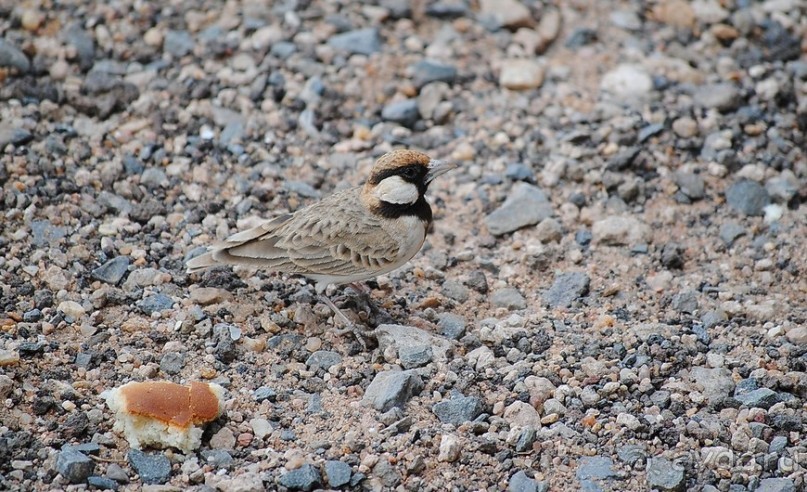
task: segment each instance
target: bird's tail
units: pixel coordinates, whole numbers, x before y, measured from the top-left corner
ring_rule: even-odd
[[[187,273],[194,273],[199,271],[220,264],[214,257],[212,252],[206,252],[187,261],[186,263],[187,269]]]

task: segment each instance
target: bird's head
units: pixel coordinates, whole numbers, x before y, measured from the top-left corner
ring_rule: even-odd
[[[421,152],[412,150],[399,149],[390,152],[380,157],[374,165],[362,193],[363,198],[372,211],[381,207],[391,210],[402,210],[417,204],[423,197],[432,180],[450,170],[456,168],[455,164],[433,159]]]

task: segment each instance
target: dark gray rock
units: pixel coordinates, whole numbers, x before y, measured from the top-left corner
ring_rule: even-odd
[[[722,225],[719,233],[720,237],[726,245],[730,247],[737,238],[747,233],[744,227],[736,223],[731,222],[727,222]]]
[[[466,322],[464,318],[458,315],[451,313],[440,313],[438,316],[438,326],[441,335],[454,340],[459,340],[465,334]]]
[[[407,345],[403,345],[398,348],[398,356],[404,369],[411,369],[424,366],[433,360],[433,352],[431,346],[427,344],[409,344]]]
[[[540,482],[528,477],[523,470],[517,472],[510,478],[507,491],[510,492],[544,492],[548,490],[547,486],[544,482]]]
[[[36,220],[31,222],[32,240],[34,244],[39,247],[44,247],[50,245],[56,245],[58,241],[65,237],[68,231],[69,230],[65,227],[54,226],[49,220]]]
[[[754,408],[755,407],[767,409],[779,402],[782,401],[780,395],[771,389],[764,387],[740,394],[735,394],[734,398],[739,401],[743,405],[750,408]]]
[[[590,280],[589,276],[582,272],[565,272],[556,276],[553,284],[543,297],[545,302],[552,308],[565,308],[570,306],[577,299],[587,294],[589,288]]]
[[[16,146],[23,145],[33,139],[33,135],[28,131],[22,128],[15,127],[5,124],[0,124],[0,151],[9,144],[13,144]]]
[[[352,474],[351,466],[341,461],[335,460],[327,460],[323,466],[324,477],[329,487],[338,488],[348,484]]]
[[[442,294],[448,298],[461,303],[466,302],[470,297],[470,293],[467,288],[458,282],[451,280],[446,280],[442,286]]]
[[[452,65],[433,60],[425,59],[414,64],[411,68],[413,75],[413,81],[418,88],[422,87],[432,82],[440,82],[453,83],[457,76],[457,69]]]
[[[521,453],[533,451],[532,450],[533,445],[536,440],[537,432],[535,428],[529,427],[525,427],[520,432],[516,441],[515,448],[516,452]]]
[[[728,319],[726,314],[722,311],[712,311],[714,310],[703,313],[701,317],[701,321],[703,324],[703,328],[707,330],[724,322]]]
[[[162,48],[176,58],[180,58],[192,52],[195,45],[195,41],[189,32],[182,30],[169,30],[165,36]]]
[[[782,452],[787,447],[788,443],[788,437],[780,435],[774,437],[771,441],[769,447],[769,452],[778,454]]]
[[[659,134],[663,132],[665,128],[664,124],[660,123],[656,123],[654,124],[646,125],[639,130],[637,137],[639,142],[642,143],[650,138]]]
[[[479,270],[474,270],[469,273],[464,281],[464,284],[482,294],[486,294],[488,291],[488,286],[487,279],[483,271]]]
[[[82,70],[87,70],[92,67],[95,59],[95,42],[88,32],[82,28],[81,24],[77,23],[68,28],[65,34],[65,40],[75,48],[79,61],[79,65]]]
[[[321,483],[321,477],[318,469],[310,464],[305,464],[299,468],[292,470],[281,476],[279,481],[281,485],[291,490],[297,490],[308,491],[312,490]]]
[[[87,478],[93,473],[95,464],[94,461],[81,452],[72,447],[67,447],[60,451],[57,457],[56,466],[57,471],[65,477],[70,483],[77,484],[86,482]]]
[[[331,367],[342,362],[342,357],[338,352],[319,350],[321,351],[316,351],[310,355],[306,361],[307,366],[311,371],[316,371],[320,369],[327,371]]]
[[[211,449],[209,450],[203,450],[201,453],[202,458],[210,465],[216,468],[223,469],[231,466],[234,462],[232,455],[226,449]]]
[[[365,28],[363,29],[355,30],[342,33],[331,36],[328,40],[328,44],[334,48],[354,54],[370,55],[381,50],[381,41],[377,28]]]
[[[382,110],[381,116],[383,120],[397,123],[403,126],[411,127],[420,117],[417,100],[413,99],[408,99],[397,101],[387,104]]]
[[[116,285],[121,281],[128,270],[130,259],[126,256],[118,256],[106,262],[102,265],[92,271],[93,277],[104,282],[114,285]]]
[[[625,445],[617,447],[617,455],[619,460],[625,463],[629,466],[632,467],[641,462],[646,458],[646,453],[641,445]]]
[[[728,111],[737,108],[741,101],[740,92],[736,85],[729,83],[716,83],[714,84],[709,84],[697,87],[693,94],[694,101],[696,105],[703,107],[716,109],[720,111]]]
[[[139,476],[141,481],[146,484],[161,484],[165,483],[169,480],[171,473],[171,464],[167,457],[162,453],[156,454],[148,454],[136,449],[130,449],[127,455],[129,462],[135,471]]]
[[[471,396],[455,395],[449,399],[439,402],[434,405],[432,409],[433,413],[437,416],[441,423],[457,425],[461,425],[465,422],[472,421],[484,411],[484,404],[479,398]]]
[[[110,490],[117,491],[119,486],[117,482],[109,478],[98,476],[90,476],[87,481],[91,488],[94,488],[102,490]]]
[[[270,50],[270,54],[280,59],[284,60],[288,58],[297,51],[297,47],[294,43],[286,41],[282,41],[273,44]]]
[[[512,190],[502,205],[485,218],[485,222],[490,233],[498,236],[517,230],[523,227],[536,224],[543,220],[552,216],[554,212],[551,204],[548,200],[546,194],[538,187],[522,182],[518,182],[513,185]]]
[[[747,216],[760,216],[764,214],[764,207],[770,203],[770,197],[764,187],[757,183],[749,180],[741,180],[730,186],[726,192],[726,200],[729,206],[736,211]]]
[[[672,299],[671,307],[680,313],[692,314],[697,310],[698,304],[697,291],[690,290],[674,295]]]
[[[617,476],[613,469],[614,464],[611,458],[599,456],[592,456],[590,457],[583,457],[578,460],[578,467],[576,473],[577,480],[597,480],[611,478]]]
[[[261,402],[265,400],[272,402],[276,400],[277,394],[275,390],[271,388],[266,386],[262,386],[254,391],[253,396],[257,402]]]
[[[3,38],[0,38],[0,67],[14,68],[15,69],[22,73],[27,73],[30,69],[31,65],[29,60],[25,53],[10,42]]]
[[[505,173],[506,177],[515,181],[524,181],[531,182],[535,181],[534,173],[532,168],[522,163],[512,163],[507,166]]]
[[[184,366],[185,359],[184,354],[173,352],[169,352],[164,354],[160,361],[160,369],[167,374],[172,375],[179,374]]]
[[[684,489],[685,483],[685,476],[683,467],[663,458],[649,458],[647,468],[647,481],[649,486],[663,491],[680,491]]]
[[[140,302],[139,307],[145,314],[150,315],[153,313],[169,309],[173,306],[173,299],[163,294],[159,293],[157,294],[153,294],[147,297]]]
[[[790,478],[767,478],[761,480],[758,487],[755,492],[795,492],[796,488],[794,480]]]
[[[684,266],[684,250],[678,243],[670,242],[663,245],[660,261],[664,267],[670,269],[682,269]]]
[[[396,406],[401,407],[413,396],[419,394],[423,388],[423,383],[419,375],[415,371],[409,370],[407,371],[384,371],[378,373],[368,387],[363,398],[363,402],[371,406],[376,410],[384,412]]]

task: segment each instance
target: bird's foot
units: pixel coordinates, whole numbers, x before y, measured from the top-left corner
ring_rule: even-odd
[[[334,324],[341,324],[342,328],[335,328],[334,333],[340,336],[347,334],[352,334],[365,351],[373,344],[367,343],[373,341],[373,336],[361,327],[352,322],[327,296],[320,296],[322,300],[334,313]]]

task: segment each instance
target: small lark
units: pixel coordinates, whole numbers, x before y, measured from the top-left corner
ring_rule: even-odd
[[[431,159],[424,153],[411,150],[395,150],[380,157],[373,166],[370,176],[364,185],[339,192],[293,213],[280,216],[254,228],[234,234],[221,243],[212,246],[209,251],[186,262],[189,273],[220,264],[241,264],[262,267],[275,272],[302,275],[316,282],[315,287],[323,300],[346,325],[352,324],[327,297],[321,295],[329,284],[341,285],[367,280],[392,271],[404,265],[421,249],[432,218],[432,211],[424,195],[433,179],[456,167],[452,164]]]

